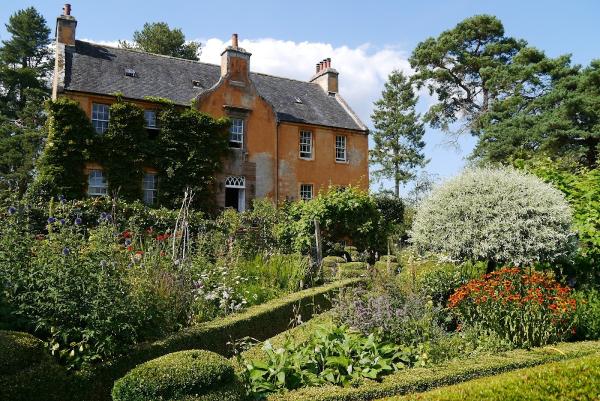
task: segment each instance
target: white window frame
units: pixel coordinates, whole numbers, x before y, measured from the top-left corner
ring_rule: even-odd
[[[144,203],[148,205],[154,205],[156,201],[157,197],[157,173],[145,173],[142,180],[143,198]]]
[[[343,135],[336,135],[335,142],[335,158],[336,162],[347,162],[347,136]]]
[[[227,176],[225,182],[225,188],[232,188],[239,189],[238,196],[238,211],[241,212],[245,210],[245,190],[246,186],[245,185],[246,181],[244,176]]]
[[[231,118],[231,124],[229,133],[229,147],[234,148],[243,148],[244,130],[244,119],[240,118]]]
[[[144,109],[144,114],[145,128],[150,129],[156,129],[158,128],[157,123],[157,115],[156,110],[146,109],[145,111]],[[148,118],[151,114],[152,116],[153,117],[149,118]]]
[[[108,130],[110,114],[109,105],[101,103],[92,103],[92,124],[96,133],[103,134]]]
[[[107,195],[108,191],[107,192],[108,187],[103,171],[99,169],[94,169],[89,171],[88,176],[88,188],[87,192],[89,196],[103,196]]]
[[[312,184],[300,184],[299,191],[299,196],[300,200],[307,201],[313,199],[314,195],[314,185]]]
[[[312,160],[313,158],[313,135],[312,131],[305,130],[301,130],[299,134],[299,156],[301,159]]]

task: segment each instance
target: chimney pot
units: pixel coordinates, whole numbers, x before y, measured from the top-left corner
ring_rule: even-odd
[[[317,74],[320,70],[320,64],[318,63],[316,63],[316,72]]]
[[[239,34],[235,33],[233,34],[232,35],[232,47],[234,48],[238,48],[238,35]]]
[[[68,16],[72,15],[71,14],[71,4],[66,3],[63,8],[63,15]]]
[[[327,68],[331,68],[331,58],[327,58]]]

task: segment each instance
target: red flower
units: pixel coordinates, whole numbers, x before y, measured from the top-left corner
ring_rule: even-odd
[[[131,232],[128,230],[126,230],[121,234],[123,238],[131,238]]]

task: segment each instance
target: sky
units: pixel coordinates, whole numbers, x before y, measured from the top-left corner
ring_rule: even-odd
[[[259,0],[195,1],[165,0],[126,1],[104,0],[100,2],[72,0],[72,15],[78,19],[76,38],[110,44],[129,38],[147,22],[165,21],[172,27],[181,28],[188,39],[201,41],[204,45],[200,61],[219,63],[219,56],[234,32],[240,35],[240,45],[252,53],[251,66],[253,71],[306,80],[313,74],[315,63],[327,57],[332,57],[332,66],[340,72],[340,93],[368,126],[373,127],[370,118],[374,101],[379,97],[388,74],[395,68],[411,73],[407,58],[418,43],[453,27],[463,19],[478,14],[493,14],[502,20],[507,35],[524,39],[550,56],[572,54],[573,62],[584,65],[600,56],[600,0],[447,0],[389,1],[379,0],[312,1]],[[441,179],[456,175],[464,166],[476,140],[468,136],[462,137],[457,145],[450,145],[442,132],[427,128],[425,154],[431,160],[424,170]],[[53,30],[56,16],[61,13],[63,2],[51,1],[3,0],[0,9],[0,40],[9,38],[3,24],[18,9],[33,6],[44,15]],[[418,109],[423,113],[434,100],[423,92]],[[393,187],[389,182],[371,184],[373,189]]]

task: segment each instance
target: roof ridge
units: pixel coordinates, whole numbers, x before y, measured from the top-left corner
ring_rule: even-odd
[[[126,48],[99,43],[81,40],[78,39],[76,42],[80,42],[85,43],[96,46],[100,46],[118,50],[131,52],[139,54],[143,54],[181,61],[196,64],[201,64],[219,67],[218,64],[209,63],[197,60],[193,60],[177,57],[159,54],[136,49]]]
[[[279,76],[276,75],[259,72],[256,72],[250,71],[251,74],[259,75],[263,75],[269,77],[277,78],[282,79],[299,82],[301,83],[310,84],[314,84],[313,82],[307,81],[291,78]]]
[[[118,50],[131,52],[140,54],[144,54],[170,59],[197,64],[202,64],[211,66],[220,67],[219,64],[210,63],[197,60],[193,60],[149,52],[142,50],[138,50],[134,49],[115,46],[94,42],[82,40],[76,40],[79,42],[90,44],[92,45],[105,47]],[[261,72],[251,71],[250,70],[250,74],[261,75],[303,83],[311,83],[313,82],[290,78]]]

